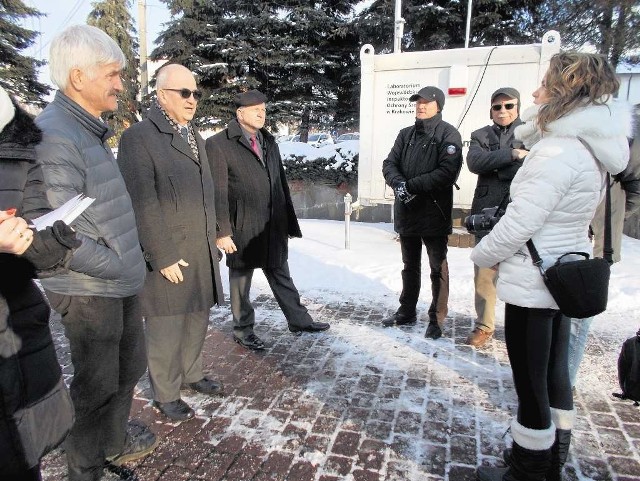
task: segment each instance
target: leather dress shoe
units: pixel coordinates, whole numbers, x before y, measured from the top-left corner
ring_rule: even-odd
[[[299,332],[319,332],[328,330],[330,327],[330,323],[318,322],[313,321],[309,325],[303,326],[299,326],[289,325],[289,330],[294,333]]]
[[[434,340],[439,339],[442,335],[442,331],[440,327],[436,321],[430,321],[427,328],[425,335],[425,338],[429,338]]]
[[[417,321],[417,317],[414,313],[414,315],[407,316],[396,312],[389,317],[382,320],[382,325],[385,327],[390,327],[394,325],[404,325],[415,324]]]
[[[241,337],[234,334],[234,341],[246,348],[257,351],[265,349],[265,345],[263,341],[257,336],[253,333],[249,334]]]
[[[108,464],[108,468],[116,468],[121,466],[125,463],[140,459],[151,453],[157,446],[160,443],[155,434],[149,430],[148,426],[139,420],[134,419],[129,421],[127,426],[125,442],[121,452],[115,455],[107,456],[106,460]]]
[[[199,381],[191,383],[187,383],[187,387],[194,391],[204,394],[209,395],[221,395],[223,391],[223,383],[204,377]]]
[[[467,344],[478,348],[483,346],[491,339],[493,335],[493,331],[485,331],[481,329],[476,327],[469,335],[466,340]]]
[[[183,421],[192,418],[194,415],[194,410],[185,402],[181,399],[179,399],[174,401],[163,403],[153,400],[152,406],[154,407],[171,420],[176,421]]]

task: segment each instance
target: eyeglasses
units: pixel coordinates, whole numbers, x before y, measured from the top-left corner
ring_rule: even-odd
[[[200,90],[192,90],[185,88],[179,89],[165,88],[164,90],[179,92],[181,97],[185,99],[188,99],[192,94],[196,101],[200,100],[203,96],[203,92]]]
[[[502,108],[503,107],[507,110],[511,110],[518,104],[514,103],[508,103],[504,104],[496,104],[492,105],[492,110],[495,111],[500,111]]]

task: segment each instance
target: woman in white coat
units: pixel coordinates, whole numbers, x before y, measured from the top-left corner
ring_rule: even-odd
[[[613,69],[604,56],[575,52],[554,54],[541,86],[532,94],[539,109],[530,121],[516,129],[515,136],[531,147],[523,165],[514,178],[510,188],[511,202],[502,218],[494,228],[472,251],[471,257],[476,266],[498,268],[497,296],[505,302],[505,338],[518,400],[517,418],[511,422],[512,448],[507,454],[508,468],[479,467],[476,474],[480,481],[551,481],[560,480],[569,447],[575,414],[568,372],[568,345],[570,322],[559,311],[528,251],[525,243],[532,238],[546,268],[563,254],[571,251],[592,252],[587,229],[605,189],[606,173],[617,174],[625,168],[629,154],[627,137],[631,129],[630,109],[612,98],[619,86]],[[582,141],[587,143],[595,155],[591,154]]]

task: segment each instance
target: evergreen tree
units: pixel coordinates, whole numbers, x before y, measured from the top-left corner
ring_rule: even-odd
[[[299,122],[305,109],[309,109],[312,124],[329,126],[333,120],[333,114],[339,102],[340,83],[344,81],[343,72],[356,58],[358,47],[353,33],[349,30],[347,19],[356,0],[259,0],[249,1],[165,0],[173,15],[180,15],[157,40],[160,45],[150,56],[155,59],[166,59],[184,64],[198,75],[199,85],[209,94],[200,102],[199,113],[203,124],[210,125],[218,119],[226,123],[233,115],[232,97],[239,91],[257,88],[269,97],[269,122]]]
[[[615,66],[622,60],[626,58],[636,62],[640,60],[635,52],[640,48],[640,0],[604,1],[568,0],[551,0],[546,4],[545,17],[551,19],[550,26],[558,30],[561,34],[563,43],[573,48],[580,48],[584,46],[595,47],[598,52],[608,57]]]
[[[137,114],[139,110],[139,104],[137,97],[140,91],[139,72],[139,59],[137,55],[138,45],[132,17],[129,11],[131,0],[102,0],[93,3],[91,11],[86,22],[103,30],[119,45],[126,58],[126,65],[122,73],[123,90],[118,103],[118,109],[114,112],[105,113],[104,118],[117,135],[112,142],[116,145],[120,134],[133,123],[137,122]]]
[[[464,47],[468,3],[437,0],[426,2],[419,0],[403,0],[402,16],[405,20],[402,51],[417,51],[456,48]],[[539,21],[541,5],[545,3],[540,0],[519,0],[506,2],[501,0],[486,0],[473,3],[470,33],[470,46],[497,45],[527,43],[539,41]],[[393,51],[394,25],[394,0],[376,0],[359,15],[356,23],[360,33],[361,43],[371,43],[379,54]]]
[[[41,106],[45,104],[43,97],[49,93],[49,87],[39,82],[37,78],[37,69],[45,63],[28,56],[23,55],[19,52],[33,45],[39,33],[25,28],[20,25],[21,20],[31,17],[39,17],[44,15],[37,10],[27,6],[20,0],[0,0],[0,83],[5,89],[27,102],[31,102]]]

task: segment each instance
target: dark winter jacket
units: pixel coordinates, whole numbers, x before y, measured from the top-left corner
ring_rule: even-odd
[[[119,298],[136,294],[144,285],[145,267],[138,236],[131,200],[115,159],[106,141],[113,134],[101,120],[93,116],[58,90],[54,99],[36,119],[36,123],[43,132],[43,141],[37,146],[38,160],[42,164],[49,202],[55,209],[71,198],[81,193],[96,199],[72,224],[82,242],[81,246],[74,254],[68,273],[44,280],[42,284],[46,289],[56,293],[74,296],[99,296]]]
[[[148,270],[144,288],[140,295],[144,316],[167,316],[209,310],[214,304],[224,302],[216,246],[216,223],[213,182],[202,136],[195,132],[199,153],[197,159],[187,142],[166,119],[159,107],[153,105],[146,120],[132,126],[122,134],[118,152],[118,163],[133,202],[140,240]],[[160,270],[177,263],[181,258],[190,265],[181,268],[185,280],[175,285],[162,276]]]
[[[478,175],[477,182],[472,203],[471,214],[479,213],[482,209],[499,205],[503,198],[508,193],[511,182],[517,171],[522,166],[523,160],[512,160],[512,149],[517,148],[522,148],[522,142],[514,140],[514,129],[523,122],[518,118],[506,128],[495,124],[487,126],[475,131],[471,135],[470,147],[466,158],[468,167],[471,172]]]
[[[31,277],[35,274],[33,266],[19,256],[3,253],[0,257],[0,480],[10,472],[25,468],[19,442],[14,431],[10,427],[10,418],[15,411],[36,401],[50,392],[62,377],[49,327],[49,308],[43,296]],[[28,219],[38,217],[50,210],[42,182],[42,172],[36,162],[34,146],[41,138],[41,133],[28,115],[16,105],[15,118],[0,132],[0,210],[17,208],[16,215]],[[48,420],[43,419],[41,425],[46,426]]]
[[[400,182],[405,181],[408,192],[417,196],[407,204],[396,198],[394,206],[394,228],[400,235],[445,236],[452,232],[453,185],[460,171],[462,163],[461,149],[462,145],[460,134],[453,126],[442,120],[441,113],[435,116],[426,120],[417,120],[415,125],[401,130],[390,153],[383,163],[382,170],[386,183],[393,188]]]
[[[225,130],[206,140],[207,156],[211,165],[215,184],[216,210],[218,222],[217,238],[232,236],[238,252],[227,255],[227,265],[232,268],[273,268],[282,266],[288,256],[288,237],[301,237],[301,231],[296,217],[278,147],[272,135],[264,129],[260,130],[263,140],[263,155],[266,167],[253,151],[238,122],[232,119]]]

